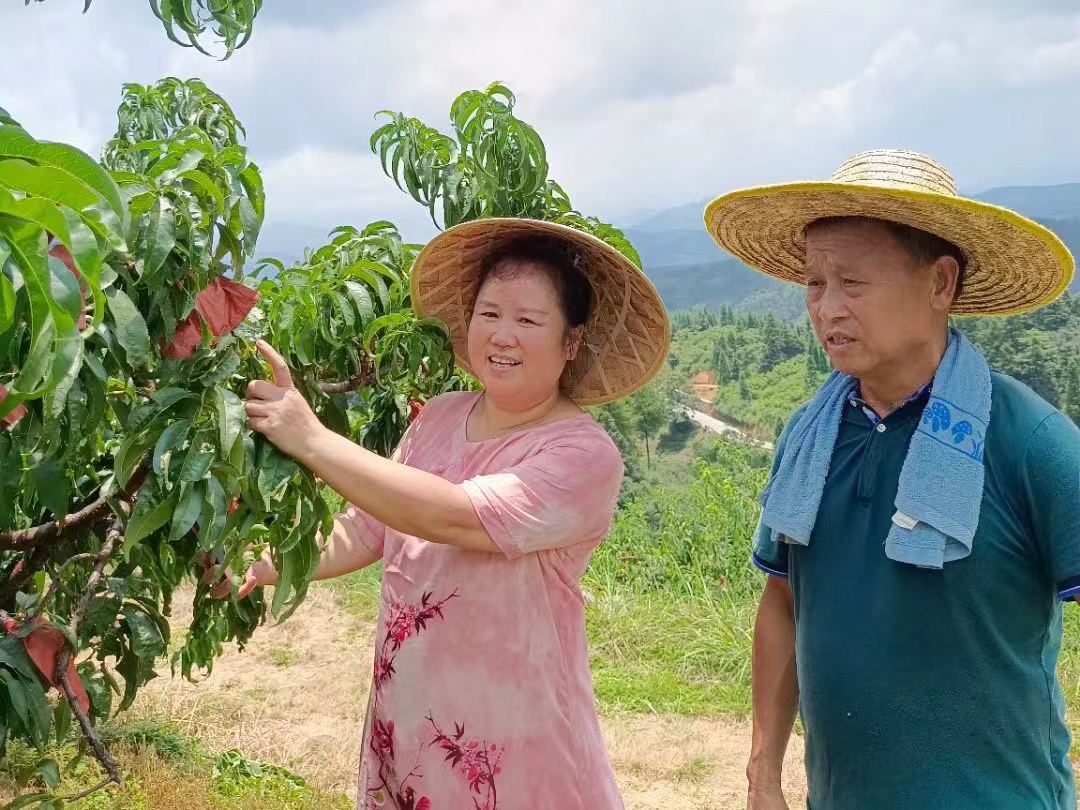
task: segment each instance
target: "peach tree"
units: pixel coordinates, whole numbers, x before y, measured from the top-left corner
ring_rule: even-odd
[[[267,259],[277,273],[258,280],[246,275],[263,219],[264,193],[259,170],[240,141],[243,130],[224,101],[200,82],[169,79],[150,87],[126,86],[118,130],[99,163],[72,147],[35,140],[4,112],[0,133],[0,751],[11,737],[44,748],[77,730],[106,769],[106,782],[122,779],[93,725],[130,706],[140,687],[154,677],[171,640],[168,616],[178,587],[187,577],[195,581],[192,622],[171,663],[186,676],[211,666],[226,642],[245,642],[264,615],[263,593],[240,600],[209,600],[203,574],[211,562],[241,570],[251,555],[269,547],[282,576],[268,610],[281,620],[303,599],[318,559],[317,534],[331,516],[318,481],[245,427],[241,396],[247,381],[264,373],[252,343],[258,336],[273,341],[291,361],[299,385],[328,424],[379,451],[389,452],[407,425],[410,405],[461,383],[444,328],[411,313],[407,276],[415,251],[389,222],[335,229],[330,242],[290,268]],[[33,798],[44,807],[54,800],[57,765],[46,757],[38,769],[49,790]]]
[[[283,621],[304,599],[319,558],[318,535],[332,520],[327,495],[311,474],[246,428],[241,398],[247,382],[266,373],[253,342],[264,337],[286,357],[298,385],[327,425],[381,454],[390,453],[423,401],[444,391],[476,384],[457,368],[445,326],[414,314],[409,295],[409,270],[421,246],[405,242],[392,222],[334,228],[328,242],[289,266],[272,258],[252,261],[265,205],[261,175],[242,143],[243,128],[225,101],[200,81],[168,78],[151,86],[125,85],[116,130],[99,163],[70,146],[36,141],[4,112],[0,121],[0,758],[10,738],[38,747],[43,755],[32,781],[45,788],[18,798],[10,807],[57,808],[76,797],[58,795],[59,768],[46,749],[75,735],[104,767],[103,788],[123,777],[94,728],[127,707],[165,664],[186,677],[210,670],[227,643],[244,644],[268,613]],[[549,177],[544,144],[532,127],[514,115],[515,97],[496,84],[460,95],[451,106],[452,137],[398,112],[374,132],[371,144],[388,174],[444,227],[482,216],[529,216],[563,222],[605,238],[637,262],[637,254],[618,229],[574,210],[564,190]],[[233,576],[231,598],[209,598],[222,586],[206,573],[219,568],[239,572],[267,548],[280,574],[269,602],[261,588],[239,601]],[[183,639],[170,642],[170,608],[180,593],[192,600],[192,618]]]

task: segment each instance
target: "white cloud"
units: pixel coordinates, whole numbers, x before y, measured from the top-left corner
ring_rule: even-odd
[[[1080,118],[1073,92],[1080,79],[1080,16],[1066,0],[1019,4],[997,0],[759,0],[755,2],[612,0],[473,0],[466,4],[419,0],[352,7],[321,3],[304,16],[277,16],[267,3],[250,43],[226,62],[217,62],[171,44],[145,6],[123,10],[99,0],[85,17],[57,0],[28,8],[8,3],[0,12],[0,102],[41,137],[70,140],[95,153],[110,130],[122,80],[149,82],[163,75],[200,75],[229,100],[248,127],[249,143],[267,178],[269,222],[325,226],[386,216],[421,225],[426,213],[386,179],[366,146],[377,109],[400,109],[446,129],[450,102],[459,91],[502,79],[518,94],[520,115],[537,127],[549,148],[552,171],[582,210],[625,221],[636,213],[757,183],[828,175],[851,152],[874,146],[907,146],[928,151],[946,163],[966,190],[1000,183],[1080,181],[1080,158],[1073,145]]]
[[[268,203],[267,220],[285,221],[307,226],[333,226],[341,223],[334,219],[344,217],[343,222],[375,220],[386,211],[408,214],[421,209],[385,176],[376,158],[372,155],[304,145],[296,151],[265,163],[262,168]]]

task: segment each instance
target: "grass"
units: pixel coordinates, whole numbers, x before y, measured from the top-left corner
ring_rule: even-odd
[[[748,565],[750,538],[757,519],[756,493],[763,483],[768,456],[730,442],[720,441],[709,446],[710,463],[700,463],[693,472],[684,458],[680,478],[662,466],[619,511],[609,537],[597,552],[582,584],[588,595],[586,618],[595,691],[602,712],[653,712],[691,716],[744,716],[749,712],[751,631],[763,577]],[[342,598],[349,612],[372,622],[378,615],[380,578],[378,565],[326,583]]]
[[[274,650],[272,654],[272,658],[274,665],[280,668],[286,668],[295,664],[296,656],[294,651],[286,647],[282,647]]]
[[[712,717],[746,717],[750,710],[750,666],[753,622],[764,577],[747,563],[758,512],[756,497],[766,477],[770,457],[760,451],[720,439],[693,443],[694,465],[666,454],[644,481],[638,482],[617,515],[608,538],[597,551],[582,583],[588,597],[586,613],[594,687],[601,711],[608,715],[626,711]],[[1075,737],[1080,737],[1080,605],[1066,606],[1064,639],[1058,671]],[[380,574],[378,566],[328,582],[353,614],[373,622],[378,613]]]
[[[236,750],[210,755],[198,742],[184,737],[174,726],[166,722],[145,719],[134,724],[107,726],[101,731],[125,776],[125,787],[100,791],[72,806],[82,810],[350,810],[354,805],[343,795],[327,794],[309,786],[302,778],[283,768],[252,761]],[[35,749],[12,743],[5,759],[0,762],[0,802],[5,802],[20,792],[30,793],[44,790],[43,782],[25,779],[41,757]],[[64,779],[59,795],[73,795],[100,782],[104,774],[91,757],[79,757],[75,746],[67,746],[46,752],[60,764]]]
[[[601,594],[588,607],[586,616],[595,692],[602,712],[628,711],[716,717],[745,714],[749,707],[749,634],[744,631],[752,625],[753,612],[724,598],[705,595],[673,598],[668,594],[647,592],[639,595]]]

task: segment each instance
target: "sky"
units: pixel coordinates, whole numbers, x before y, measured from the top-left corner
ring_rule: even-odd
[[[826,178],[847,156],[867,148],[904,147],[930,153],[952,172],[962,191],[975,192],[999,185],[1080,182],[1080,5],[1073,0],[748,0],[530,0],[266,0],[250,43],[224,63],[171,43],[145,2],[96,0],[84,16],[81,0],[0,3],[0,104],[37,138],[72,143],[96,156],[112,132],[123,82],[150,83],[167,75],[201,78],[227,99],[247,128],[249,147],[263,171],[268,195],[264,238],[317,239],[335,225],[392,219],[417,241],[431,235],[425,212],[386,178],[367,144],[380,109],[399,110],[445,129],[455,95],[500,79],[517,94],[519,116],[536,127],[548,147],[551,170],[579,210],[626,228],[650,212],[767,182]]]

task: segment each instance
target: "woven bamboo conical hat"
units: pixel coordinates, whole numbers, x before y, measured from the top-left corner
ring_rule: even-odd
[[[828,181],[787,183],[735,191],[715,199],[705,210],[705,224],[719,245],[751,267],[781,280],[803,283],[804,231],[813,220],[827,217],[856,216],[895,221],[936,235],[958,246],[967,260],[963,290],[951,309],[954,314],[1003,315],[1029,311],[1051,302],[1065,290],[1074,274],[1074,260],[1067,247],[1050,230],[1008,209],[959,196],[953,178],[941,165],[926,155],[906,150],[884,149],[860,153],[847,160]]]
[[[568,370],[568,395],[579,405],[603,404],[632,393],[654,377],[667,357],[670,339],[669,319],[659,295],[644,273],[613,247],[591,235],[563,225],[537,220],[514,218],[486,218],[459,224],[434,237],[417,258],[412,269],[411,290],[413,304],[419,315],[441,319],[449,329],[459,365],[471,372],[467,348],[467,331],[482,263],[487,255],[515,238],[540,235],[554,236],[569,242],[582,258],[580,265],[594,291],[594,307],[585,328],[584,344]]]

